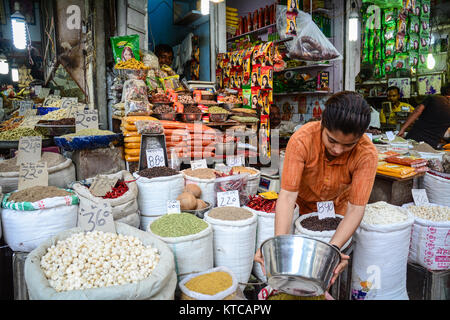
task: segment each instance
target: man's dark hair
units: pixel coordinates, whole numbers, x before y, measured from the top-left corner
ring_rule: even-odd
[[[396,90],[399,95],[400,93],[400,88],[399,88],[396,86],[392,86],[388,88],[386,92],[388,92],[392,90]]]
[[[173,56],[173,51],[172,47],[166,44],[160,44],[156,46],[155,51],[155,55],[159,57],[161,53],[165,52],[166,53],[171,53]]]
[[[450,83],[446,83],[445,85],[441,87],[441,95],[446,96],[450,96]]]
[[[322,125],[330,131],[340,131],[345,134],[353,134],[357,136],[363,135],[368,128],[371,120],[371,108],[363,97],[355,92],[345,91],[333,95],[325,104],[325,109],[322,115]]]

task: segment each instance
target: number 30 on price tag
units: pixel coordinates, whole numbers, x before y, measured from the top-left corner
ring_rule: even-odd
[[[116,233],[114,221],[112,213],[111,205],[104,201],[97,203],[85,198],[81,198],[79,208],[78,225],[82,230],[86,232],[99,231],[107,232]]]
[[[327,201],[325,202],[318,202],[317,204],[318,216],[319,220],[321,220],[327,218],[335,218],[335,214],[334,203],[331,201]]]
[[[217,195],[217,199],[218,207],[231,207],[229,206],[236,207],[240,207],[240,204],[239,191],[235,190],[235,191],[222,192],[218,192]]]
[[[412,189],[412,195],[416,206],[427,206],[429,205],[429,201],[425,189]]]

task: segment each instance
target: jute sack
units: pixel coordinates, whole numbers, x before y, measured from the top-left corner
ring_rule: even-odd
[[[177,283],[173,254],[170,249],[165,243],[148,233],[122,223],[115,222],[116,233],[120,234],[133,236],[139,239],[145,246],[149,245],[158,249],[160,256],[160,260],[149,277],[136,283],[99,288],[58,292],[51,287],[45,275],[40,267],[41,258],[47,253],[47,249],[59,241],[68,238],[74,234],[82,232],[80,228],[76,228],[65,231],[47,240],[29,254],[25,262],[24,275],[29,294],[30,300],[173,300]]]

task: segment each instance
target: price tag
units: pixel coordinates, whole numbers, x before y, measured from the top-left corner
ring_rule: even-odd
[[[20,166],[18,188],[18,190],[23,190],[31,187],[38,186],[48,186],[48,177],[47,162],[39,162],[37,163],[22,163]]]
[[[82,230],[86,232],[99,231],[107,232],[116,233],[114,221],[112,213],[112,209],[109,203],[105,201],[95,202],[81,196],[78,212],[78,225]]]
[[[32,136],[28,137],[24,137],[20,138],[19,142],[17,160],[17,165],[24,163],[36,163],[41,160],[42,146],[42,137],[37,137]]]
[[[243,157],[241,156],[230,156],[226,158],[226,160],[227,166],[232,167],[239,166],[243,166]]]
[[[19,116],[24,116],[27,111],[32,109],[34,102],[32,101],[20,101],[19,106]]]
[[[85,110],[76,114],[76,132],[77,132],[84,129],[98,129],[98,111],[96,110]]]
[[[372,133],[366,133],[366,134],[372,142],[373,139],[373,137]]]
[[[429,201],[425,189],[412,189],[412,195],[416,206],[427,206],[429,205]]]
[[[395,135],[394,134],[392,131],[388,131],[387,133],[386,131],[386,135],[389,141],[393,141],[395,139]]]
[[[175,200],[171,200],[167,201],[167,214],[179,214],[181,213],[180,202],[181,201]]]
[[[235,190],[235,191],[222,192],[218,192],[217,195],[217,199],[218,207],[231,207],[229,206],[236,207],[240,207],[240,202],[239,191]]]
[[[49,96],[50,90],[49,88],[41,88],[41,89],[38,96],[41,99],[45,99]]]
[[[52,95],[48,95],[45,99],[44,103],[43,104],[44,107],[47,107],[51,105],[56,102],[58,102],[62,99],[58,96]]]
[[[146,149],[147,167],[150,168],[157,167],[161,167],[165,166],[165,159],[164,150],[161,148],[158,148],[154,149]]]
[[[111,179],[105,176],[97,176],[94,180],[89,189],[89,190],[94,196],[98,197],[102,197],[112,190],[112,189],[116,184],[119,178],[115,178]]]
[[[63,97],[62,100],[61,108],[68,108],[78,104],[78,98],[76,97]]]
[[[202,160],[191,161],[191,169],[194,170],[199,169],[203,169],[208,168],[206,159],[200,159]]]
[[[327,218],[335,218],[335,214],[334,203],[331,201],[327,201],[325,202],[318,202],[317,204],[318,216],[319,220],[321,220]]]
[[[42,90],[42,86],[40,85],[36,85],[34,88],[34,93],[36,96],[40,96],[41,90]]]
[[[34,129],[35,125],[41,120],[41,116],[39,116],[33,115],[35,116],[31,116],[24,118],[24,119],[19,127],[28,128]]]

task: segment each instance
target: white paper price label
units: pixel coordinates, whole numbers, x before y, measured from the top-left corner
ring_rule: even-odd
[[[38,116],[34,115],[35,116],[31,116],[24,118],[24,119],[19,127],[28,128],[34,129],[35,125],[40,121],[42,116]]]
[[[239,166],[243,166],[244,164],[243,157],[241,156],[230,156],[226,158],[226,160],[227,166],[232,167]]]
[[[200,159],[202,160],[191,161],[191,169],[194,170],[199,169],[203,169],[208,168],[206,159]]]
[[[49,88],[41,88],[40,93],[39,91],[38,97],[41,99],[45,99],[49,96],[50,90]]]
[[[42,86],[40,85],[36,85],[34,88],[34,94],[37,96],[39,96],[41,92],[42,88]]]
[[[412,195],[416,206],[428,206],[429,204],[429,200],[427,196],[426,191],[425,189],[412,189]]]
[[[164,150],[161,148],[158,148],[154,149],[146,149],[147,167],[150,168],[157,167],[161,167],[165,166],[165,159]]]
[[[34,105],[34,102],[32,101],[20,101],[19,106],[19,116],[25,116],[25,115],[29,109],[30,111]]]
[[[95,202],[81,196],[80,203],[78,213],[78,225],[84,232],[100,231],[114,233],[116,233],[114,221],[112,213],[112,209],[110,204],[107,201]]]
[[[28,136],[30,137],[24,137],[20,138],[19,142],[17,160],[17,165],[24,163],[36,163],[41,160],[42,146],[42,137]]]
[[[48,95],[45,99],[44,103],[43,104],[44,108],[45,107],[52,105],[52,104],[60,101],[62,99],[58,96],[52,95]]]
[[[22,190],[36,186],[48,186],[48,176],[47,163],[43,162],[39,162],[37,163],[22,163],[20,166],[18,188],[18,190]]]
[[[77,105],[78,103],[78,98],[74,97],[63,97],[62,100],[61,108],[68,108],[74,105]]]
[[[239,193],[236,189],[235,191],[222,192],[218,192],[217,195],[217,203],[218,207],[240,207],[240,202]]]
[[[335,218],[335,214],[334,203],[331,201],[327,201],[325,202],[318,202],[317,204],[318,216],[319,220],[321,220],[327,218]]]
[[[388,131],[387,130],[386,135],[389,141],[393,141],[395,138],[395,136],[393,132],[392,131]]]
[[[85,129],[98,129],[98,111],[96,110],[85,110],[76,114],[76,132],[78,132]]]
[[[176,200],[170,200],[168,201],[167,202],[167,214],[180,214],[181,212],[180,201]]]

